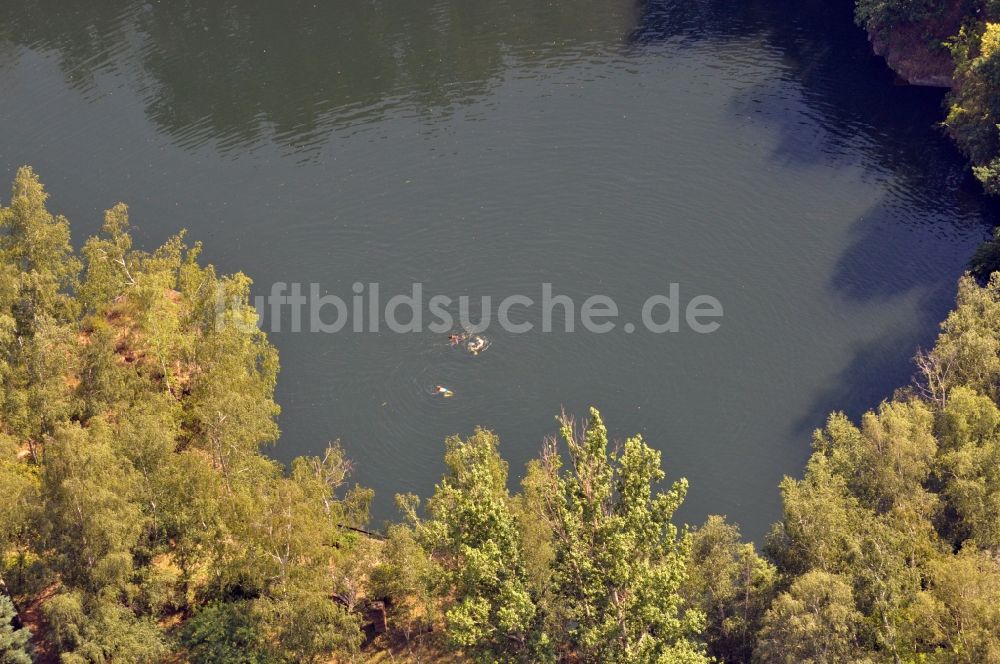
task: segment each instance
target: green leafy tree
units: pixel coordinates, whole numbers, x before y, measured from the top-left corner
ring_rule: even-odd
[[[79,298],[84,307],[91,312],[96,312],[105,308],[130,287],[135,285],[135,274],[139,269],[137,254],[132,251],[132,240],[129,230],[128,208],[123,202],[105,212],[102,228],[102,236],[92,237],[86,241],[81,252],[84,260],[85,270],[79,291]]]
[[[561,419],[561,432],[570,461],[566,472],[555,440],[549,440],[543,459],[549,478],[547,504],[554,531],[553,581],[556,596],[566,614],[566,640],[573,655],[586,662],[697,662],[708,661],[694,639],[703,627],[704,616],[696,609],[686,607],[679,590],[686,579],[691,537],[680,533],[670,520],[686,494],[686,480],[678,480],[667,492],[653,494],[653,486],[666,476],[660,467],[660,455],[638,436],[628,439],[620,453],[610,453],[606,428],[597,409],[591,409],[589,420],[581,433],[565,415]]]
[[[941,452],[936,461],[936,476],[941,491],[954,515],[946,524],[945,532],[955,544],[971,538],[979,545],[994,550],[1000,549],[1000,411],[992,400],[964,387],[956,387],[950,392],[947,404],[939,418]]]
[[[971,20],[953,40],[951,46],[956,66],[954,88],[949,96],[950,108],[945,124],[949,133],[973,163],[975,173],[989,193],[1000,193],[1000,107],[1000,23],[984,22]],[[980,11],[979,16],[990,15]]]
[[[53,216],[46,208],[47,194],[35,173],[28,166],[18,169],[11,191],[10,206],[0,208],[0,347],[3,359],[0,363],[0,410],[6,430],[37,457],[39,441],[59,423],[71,415],[70,396],[66,378],[73,360],[72,326],[78,307],[70,292],[77,279],[79,266],[70,244],[69,224],[66,218]]]
[[[277,638],[271,648],[272,653],[283,661],[310,664],[329,661],[331,654],[347,660],[357,654],[364,637],[360,628],[360,618],[358,613],[350,611],[322,591],[295,591],[282,601],[269,605],[269,624],[275,628]]]
[[[45,191],[31,169],[21,169],[15,181],[9,206],[0,208],[0,475],[5,490],[0,502],[0,564],[21,591],[52,586],[55,595],[41,603],[48,627],[45,636],[66,663],[159,661],[168,649],[160,618],[192,613],[191,650],[204,661],[217,661],[227,649],[209,641],[246,632],[228,611],[234,600],[246,600],[267,647],[242,649],[263,661],[309,661],[356,652],[361,639],[358,615],[333,599],[335,591],[359,602],[372,551],[344,528],[365,525],[371,491],[343,488],[350,466],[338,445],[331,446],[322,457],[295,460],[289,473],[261,453],[261,446],[277,439],[274,394],[278,355],[257,326],[245,275],[221,276],[198,262],[200,245],[187,246],[182,232],[151,253],[133,247],[128,209],[120,203],[106,213],[101,234],[85,243],[83,275],[69,242],[68,222],[47,212]]]
[[[989,280],[991,274],[1000,269],[1000,227],[993,231],[992,237],[979,245],[974,252],[968,263],[969,272],[977,279],[984,282]],[[996,173],[989,177],[1000,179],[1000,168]]]
[[[957,555],[941,556],[929,565],[925,588],[910,608],[906,629],[910,632],[907,637],[918,645],[925,661],[934,663],[977,664],[994,664],[1000,661],[1000,570],[993,556],[970,545],[962,549]]]
[[[547,638],[540,630],[541,622],[526,579],[517,523],[512,512],[507,487],[508,466],[498,453],[499,438],[489,430],[477,429],[472,436],[464,440],[457,435],[446,439],[445,462],[448,470],[427,504],[428,520],[417,523],[418,536],[427,551],[440,563],[442,571],[442,595],[453,598],[444,612],[449,641],[482,661],[538,661],[547,656]]]
[[[439,610],[442,599],[437,592],[443,573],[438,564],[425,551],[411,525],[396,523],[388,526],[380,560],[371,573],[371,590],[374,596],[390,600],[387,610],[390,627],[400,632],[408,643],[417,634],[431,630],[434,624],[439,618]]]
[[[268,661],[265,638],[250,601],[212,603],[203,607],[185,623],[179,638],[192,664],[263,664]]]
[[[774,566],[756,553],[753,543],[742,542],[738,527],[728,523],[721,516],[710,516],[704,525],[693,532],[688,575],[682,589],[690,604],[697,607],[706,615],[707,625],[704,634],[710,655],[720,661],[730,663],[751,662],[763,616],[776,593],[779,577]]]
[[[15,629],[13,623],[16,617],[16,610],[10,598],[5,595],[0,594],[0,664],[31,664],[30,647],[29,643],[30,633],[28,629],[22,628]]]
[[[793,577],[818,572],[834,575],[849,585],[856,610],[868,619],[852,630],[857,639],[884,651],[895,661],[915,650],[901,636],[901,629],[908,619],[906,609],[921,587],[922,567],[940,548],[931,522],[935,501],[922,489],[930,471],[928,451],[933,449],[933,441],[926,441],[928,423],[926,410],[918,404],[896,403],[883,406],[879,413],[866,415],[861,430],[853,426],[841,414],[832,415],[826,428],[815,435],[815,452],[809,461],[803,481],[785,479],[781,485],[785,514],[770,536],[768,548],[782,570]]]
[[[942,5],[931,0],[857,0],[855,6],[855,15],[858,23],[872,30],[887,30],[901,23],[909,23],[928,20],[941,14],[943,10]]]
[[[160,660],[167,651],[167,645],[160,627],[150,618],[136,616],[133,611],[119,603],[117,598],[74,591],[55,595],[42,606],[49,626],[48,640],[56,651],[61,653],[60,661],[65,664],[101,664],[111,661],[152,663]]]
[[[223,293],[223,302],[240,303],[227,309],[217,321],[213,318],[214,327],[195,344],[193,362],[198,370],[191,380],[185,402],[186,425],[191,432],[191,443],[208,452],[230,486],[248,464],[253,464],[261,446],[277,439],[278,431],[275,419],[280,410],[273,399],[278,367],[277,353],[257,327],[248,323],[256,320],[256,314],[249,304],[249,278],[238,275],[215,282],[208,290]],[[205,302],[199,315],[203,321],[211,314],[203,309],[210,307],[214,313],[214,301],[210,304]]]
[[[850,583],[837,575],[816,570],[807,573],[796,579],[788,591],[780,594],[765,615],[759,639],[758,661],[776,664],[839,664],[870,661],[857,640],[865,617],[855,608]]]
[[[101,581],[96,575],[102,568],[102,562],[128,557],[141,532],[140,508],[129,499],[134,483],[132,469],[115,458],[111,443],[111,430],[103,422],[95,421],[86,430],[78,425],[65,425],[47,444],[42,480],[43,508],[48,543],[53,554],[53,563],[66,582],[97,590]]]
[[[34,512],[39,500],[39,480],[37,467],[23,462],[17,458],[17,446],[12,439],[0,433],[0,486],[4,487],[0,495],[0,551],[5,551],[10,545],[22,549],[29,545],[31,537],[35,534],[32,530],[33,521],[38,517]]]
[[[62,322],[73,319],[79,307],[70,293],[77,280],[80,265],[74,254],[70,241],[69,223],[63,216],[54,216],[45,208],[48,197],[38,177],[30,167],[20,167],[17,172],[11,191],[10,206],[0,209],[0,262],[3,266],[1,291],[5,294],[4,309],[15,319],[18,338],[29,338],[33,335],[41,318],[50,318]]]
[[[540,610],[545,617],[547,633],[554,634],[560,631],[565,618],[561,603],[555,595],[552,581],[555,547],[553,526],[546,509],[546,499],[551,493],[548,489],[549,479],[544,466],[538,458],[529,462],[521,482],[521,492],[512,497],[511,508],[517,521],[528,586]]]

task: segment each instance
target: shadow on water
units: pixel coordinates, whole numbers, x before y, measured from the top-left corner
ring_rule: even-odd
[[[838,373],[837,380],[833,381],[815,398],[813,407],[809,408],[794,423],[793,434],[806,444],[812,431],[824,425],[828,414],[842,411],[856,423],[864,412],[874,409],[880,401],[890,399],[894,390],[909,385],[912,377],[913,365],[907,361],[914,346],[913,334],[897,334],[864,344],[854,350],[852,360]],[[932,335],[939,321],[930,315],[920,317]],[[949,286],[948,292],[955,290]]]
[[[978,188],[969,181],[962,159],[937,127],[942,117],[943,90],[898,85],[894,75],[872,52],[863,31],[854,26],[850,2],[834,3],[816,1],[758,0],[736,4],[719,0],[647,0],[641,2],[637,26],[629,36],[630,43],[636,46],[679,39],[693,43],[752,42],[780,52],[783,68],[782,76],[741,91],[733,105],[733,113],[777,129],[781,137],[773,159],[800,167],[856,159],[860,152],[873,176],[889,182],[889,193],[929,207],[942,206],[955,209],[963,218],[978,217],[984,209]],[[809,123],[803,119],[799,104],[806,106]]]
[[[630,38],[633,45],[673,39],[703,41],[759,39],[780,52],[786,69],[780,80],[772,80],[742,91],[733,105],[733,113],[778,130],[779,143],[771,158],[799,169],[857,159],[860,153],[868,177],[881,181],[885,191],[884,201],[855,223],[853,240],[840,260],[831,287],[846,298],[863,302],[902,294],[921,287],[938,288],[933,271],[922,269],[929,261],[941,259],[941,236],[977,240],[1000,220],[1000,206],[985,200],[961,157],[938,127],[942,114],[943,91],[898,84],[880,57],[874,56],[863,32],[853,24],[850,3],[758,1],[735,5],[717,0],[648,0],[641,4],[640,19]],[[892,259],[891,280],[875,281],[866,265]],[[885,243],[907,245],[907,251],[884,252]],[[797,104],[805,104],[810,122],[804,122]]]
[[[919,299],[919,319],[909,332],[893,333],[854,350],[854,356],[794,427],[800,437],[822,423],[823,413],[842,409],[854,418],[909,381],[913,366],[908,361],[918,346],[932,345],[939,323],[953,304],[956,279],[976,243],[1000,220],[1000,206],[985,199],[969,175],[965,163],[938,127],[942,114],[944,91],[903,85],[872,51],[864,33],[853,24],[850,2],[760,0],[737,4],[718,0],[647,0],[640,2],[637,24],[628,39],[635,49],[677,40],[684,44],[753,42],[778,51],[784,66],[783,76],[741,90],[732,106],[733,114],[778,131],[779,141],[770,158],[795,168],[856,163],[860,154],[866,175],[882,183],[884,198],[853,224],[851,242],[838,260],[829,288],[849,306],[876,306],[879,302],[908,294]],[[927,269],[930,264],[958,266],[942,282],[941,268]],[[885,279],[873,279],[872,264],[882,265]],[[801,107],[805,106],[809,122],[803,122]]]
[[[911,360],[917,349],[933,346],[940,324],[954,304],[956,284],[968,257],[984,234],[987,221],[996,218],[996,206],[982,201],[982,214],[963,219],[953,214],[939,216],[933,207],[928,210],[902,209],[900,204],[881,204],[873,208],[855,222],[852,230],[854,238],[839,260],[833,278],[832,287],[844,300],[846,306],[877,306],[896,297],[907,296],[917,297],[916,320],[906,329],[893,332],[854,350],[853,358],[817,396],[796,425],[795,435],[804,435],[821,424],[825,413],[840,409],[855,419],[898,388],[909,384],[915,367]],[[872,280],[872,264],[880,264],[891,279]],[[941,234],[965,241],[940,242]],[[899,219],[911,219],[910,225],[900,225]],[[949,270],[942,270],[940,265],[956,266]],[[942,199],[949,193],[943,189]]]

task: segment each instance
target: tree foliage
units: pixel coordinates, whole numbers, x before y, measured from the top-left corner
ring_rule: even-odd
[[[47,195],[34,172],[25,167],[17,172],[9,205],[0,209],[0,475],[4,488],[0,518],[1,569],[16,594],[37,592],[40,585],[50,585],[41,607],[48,626],[43,637],[65,662],[155,661],[177,646],[163,619],[194,614],[187,644],[213,662],[219,645],[206,643],[204,634],[245,635],[247,627],[226,613],[238,600],[253,610],[254,628],[270,645],[265,660],[316,661],[335,652],[355,652],[361,640],[360,619],[334,600],[336,567],[347,566],[356,547],[341,527],[365,522],[370,492],[344,487],[350,466],[335,443],[319,458],[296,459],[288,473],[260,452],[278,436],[273,395],[278,365],[276,352],[256,325],[245,275],[218,276],[212,266],[199,265],[200,246],[187,246],[182,232],[151,253],[132,246],[128,209],[120,203],[106,213],[101,235],[87,240],[78,258],[70,244],[68,220],[47,211]]]
[[[686,480],[678,480],[665,492],[654,492],[654,486],[666,476],[660,466],[660,453],[646,445],[639,435],[626,440],[622,450],[610,450],[607,430],[597,409],[591,409],[589,420],[580,431],[566,415],[560,419],[560,431],[569,461],[566,471],[555,440],[548,442],[543,458],[549,481],[543,501],[547,518],[553,529],[555,553],[552,578],[556,598],[565,619],[569,647],[585,662],[697,662],[705,659],[692,637],[700,631],[703,617],[696,609],[686,610],[679,590],[685,579],[691,539],[670,521],[688,490]]]
[[[31,664],[30,647],[29,643],[30,633],[25,627],[15,628],[14,623],[16,616],[15,607],[8,596],[0,594],[0,664]]]
[[[425,550],[439,564],[441,593],[455,599],[446,602],[444,616],[449,642],[483,661],[534,661],[545,656],[547,637],[538,631],[537,608],[529,589],[520,546],[518,526],[511,508],[511,498],[507,490],[508,468],[498,451],[499,439],[494,433],[478,428],[473,435],[465,439],[455,435],[446,440],[445,464],[448,470],[427,504],[428,519],[416,521],[416,533]]]
[[[407,654],[424,645],[456,659],[489,662],[845,662],[1000,663],[1000,273],[981,283],[966,276],[934,347],[917,355],[915,382],[855,421],[836,412],[813,437],[812,454],[801,478],[785,478],[780,486],[783,508],[761,554],[720,516],[691,531],[673,522],[688,487],[682,478],[665,487],[660,454],[637,435],[615,444],[597,409],[580,427],[565,415],[515,489],[496,434],[483,429],[445,440],[445,473],[424,505],[416,496],[398,496],[405,521],[387,525],[384,538],[365,531],[371,491],[347,485],[352,467],[338,443],[283,467],[263,453],[277,438],[277,353],[256,325],[245,275],[218,276],[180,233],[152,252],[133,247],[126,206],[109,209],[100,235],[86,241],[78,259],[70,244],[68,221],[47,211],[47,194],[31,169],[20,169],[0,221],[0,571],[14,599],[35,604],[37,642],[69,664],[186,659],[193,662],[313,662],[366,658],[371,649],[402,643]],[[13,604],[0,595],[0,662],[26,662],[27,629],[15,629]],[[385,608],[390,635],[378,637],[363,612]]]
[[[987,603],[1000,601],[996,584],[998,495],[995,442],[1000,421],[996,387],[1000,371],[1000,274],[982,288],[967,276],[960,284],[956,309],[950,314],[933,349],[919,355],[916,385],[862,418],[859,428],[837,413],[814,438],[814,452],[803,479],[783,481],[784,517],[771,534],[769,550],[792,586],[773,603],[760,636],[764,654],[787,650],[804,659],[839,661],[845,656],[860,661],[993,662],[1000,644],[1000,623]],[[808,652],[792,649],[789,641],[823,646]],[[822,620],[815,617],[821,607],[832,614]],[[824,584],[813,583],[819,573],[828,575]],[[819,595],[823,585],[840,590]]]
[[[729,523],[721,516],[710,516],[704,525],[693,531],[688,576],[682,587],[684,597],[707,616],[707,627],[704,635],[710,656],[722,662],[750,662],[756,649],[758,633],[762,626],[762,620],[776,593],[779,577],[774,565],[757,553],[753,544],[742,541],[738,527]]]

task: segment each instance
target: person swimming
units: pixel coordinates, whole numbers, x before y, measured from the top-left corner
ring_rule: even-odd
[[[449,335],[449,340],[452,345],[456,345],[463,342],[467,339],[467,335],[463,333],[459,334],[460,333],[454,333]]]
[[[434,392],[437,396],[441,396],[443,398],[448,398],[454,395],[453,391],[441,385],[435,385]]]
[[[487,340],[483,337],[479,335],[476,335],[470,339],[466,347],[469,352],[474,355],[477,355],[487,347]]]

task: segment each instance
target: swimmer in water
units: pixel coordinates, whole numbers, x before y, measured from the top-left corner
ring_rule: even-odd
[[[443,386],[437,385],[434,390],[435,394],[444,398],[452,397],[454,393],[449,389]]]
[[[455,334],[450,334],[448,338],[450,342],[453,346],[458,344],[464,341],[468,336],[464,334]]]
[[[477,355],[486,348],[487,342],[484,337],[477,335],[471,339],[467,345],[467,350],[474,355]]]

